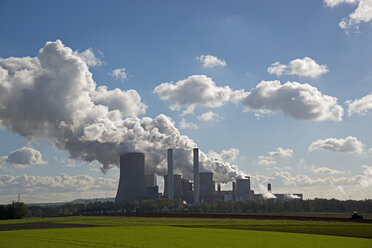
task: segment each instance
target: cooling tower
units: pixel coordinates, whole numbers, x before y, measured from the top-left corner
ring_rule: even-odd
[[[174,185],[173,168],[173,149],[169,149],[167,150],[168,168],[168,180],[167,184],[168,196],[169,199],[174,199]]]
[[[200,191],[200,195],[203,196],[207,196],[214,195],[215,193],[215,185],[213,179],[213,173],[211,172],[203,172],[199,173]]]
[[[147,194],[145,186],[145,177],[144,173],[145,171],[145,157],[144,153],[134,152],[132,153],[127,153],[120,156],[120,176],[119,185],[116,197],[115,202],[121,205],[125,204],[126,202],[130,202],[134,200],[140,200],[145,198]]]
[[[193,151],[193,160],[194,164],[193,168],[194,180],[194,202],[195,204],[199,203],[200,198],[199,177],[199,152],[198,148],[194,148]]]
[[[237,179],[236,186],[236,195],[238,200],[242,200],[249,199],[250,197],[250,177],[243,179]]]

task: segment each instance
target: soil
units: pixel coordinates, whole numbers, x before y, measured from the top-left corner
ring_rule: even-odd
[[[61,228],[69,228],[88,227],[93,227],[98,225],[90,225],[76,224],[60,223],[40,222],[35,222],[33,223],[24,223],[8,224],[4,224],[0,225],[0,231],[14,230],[33,229],[42,229]]]

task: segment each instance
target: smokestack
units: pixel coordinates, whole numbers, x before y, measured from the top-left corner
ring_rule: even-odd
[[[193,160],[194,164],[193,168],[194,176],[194,202],[195,204],[199,203],[200,196],[199,179],[199,150],[198,148],[194,148],[193,151]]]
[[[236,192],[236,182],[233,181],[232,184],[232,190],[234,196]]]
[[[168,199],[174,199],[174,181],[173,164],[173,149],[169,149],[167,150],[168,166]]]
[[[271,183],[268,183],[267,188],[268,192],[271,192]]]
[[[221,192],[221,184],[219,182],[217,187],[218,189],[217,190],[219,195]]]

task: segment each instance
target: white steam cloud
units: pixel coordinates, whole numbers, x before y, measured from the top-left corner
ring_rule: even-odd
[[[118,89],[110,90],[104,86],[98,87],[93,79],[86,62],[69,48],[63,45],[61,41],[47,42],[35,58],[28,57],[18,58],[0,58],[0,124],[30,140],[38,140],[46,136],[57,148],[68,151],[71,158],[84,160],[88,162],[97,161],[101,163],[104,171],[118,164],[119,155],[125,152],[138,151],[145,151],[147,171],[164,174],[166,166],[166,148],[180,148],[175,151],[175,168],[190,178],[192,174],[192,148],[196,147],[195,142],[186,136],[181,135],[170,118],[162,114],[154,118],[144,117],[139,119],[137,115],[144,114],[147,106],[142,102],[138,93],[134,90],[125,91]],[[235,165],[219,160],[213,160],[201,151],[200,160],[202,169],[214,172],[216,181],[225,182],[242,174]]]
[[[263,184],[259,184],[259,188],[262,193],[262,196],[266,199],[270,199],[277,198],[274,194],[267,190],[267,189]]]

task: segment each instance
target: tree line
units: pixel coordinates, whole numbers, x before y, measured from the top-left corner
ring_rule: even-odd
[[[33,205],[28,207],[27,216],[38,217],[64,216],[79,215],[107,214],[134,213],[249,213],[272,212],[322,212],[345,213],[351,213],[355,211],[363,213],[372,213],[372,200],[359,200],[361,201],[352,200],[342,201],[334,199],[325,199],[295,200],[281,201],[274,199],[263,199],[249,200],[237,202],[230,201],[224,202],[220,200],[216,200],[195,205],[187,204],[181,199],[174,199],[174,200],[162,198],[148,200],[136,201],[120,206],[113,202],[97,202],[71,203],[59,205],[45,206],[37,206]]]

